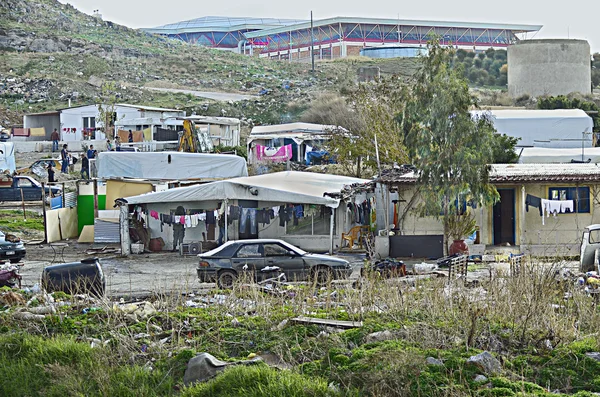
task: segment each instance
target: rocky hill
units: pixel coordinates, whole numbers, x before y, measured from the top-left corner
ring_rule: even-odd
[[[1,0],[0,15],[0,125],[20,124],[24,113],[48,110],[65,107],[70,98],[73,104],[86,104],[100,101],[103,82],[115,82],[119,101],[150,105],[182,108],[197,114],[239,116],[247,125],[295,120],[312,97],[323,91],[342,90],[355,83],[357,67],[380,64],[383,73],[412,73],[414,61],[369,61],[347,60],[319,63],[316,74],[311,73],[307,64],[269,61],[191,45],[158,37],[84,14],[55,0]],[[203,91],[214,91],[261,95],[258,99],[235,102],[217,102],[187,94],[151,91],[146,88],[174,88]]]

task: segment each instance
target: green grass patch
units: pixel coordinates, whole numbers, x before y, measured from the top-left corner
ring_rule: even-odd
[[[0,335],[0,395],[16,397],[23,396],[174,396],[174,378],[169,375],[171,368],[163,366],[152,369],[139,364],[132,364],[128,359],[131,355],[120,355],[118,349],[100,348],[93,349],[86,343],[77,342],[71,338],[65,337],[44,338],[25,334]]]
[[[26,230],[44,231],[43,216],[31,211],[25,211],[25,218],[22,210],[0,210],[0,228],[4,233],[11,232],[17,232],[21,233]]]
[[[214,379],[206,383],[193,386],[185,389],[181,395],[183,397],[215,397],[219,396],[238,397],[328,397],[342,396],[340,392],[328,387],[327,381],[321,378],[304,376],[290,371],[280,371],[260,364],[249,366],[238,366],[228,369]]]

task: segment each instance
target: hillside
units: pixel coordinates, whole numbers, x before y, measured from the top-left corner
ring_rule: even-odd
[[[55,0],[4,0],[0,12],[0,125],[20,124],[24,113],[48,110],[67,106],[69,97],[74,105],[92,103],[99,100],[103,82],[115,82],[118,88],[117,97],[123,102],[182,108],[197,114],[234,116],[246,121],[248,125],[294,120],[313,96],[323,91],[340,90],[355,83],[357,67],[379,65],[384,73],[410,74],[415,64],[413,60],[363,61],[354,59],[320,63],[314,76],[309,69],[311,65],[263,60],[195,46],[154,36],[81,13],[69,5],[64,5]],[[179,88],[192,90],[233,92],[253,95],[266,94],[254,101],[219,103],[191,95],[167,93],[145,90],[146,87]]]

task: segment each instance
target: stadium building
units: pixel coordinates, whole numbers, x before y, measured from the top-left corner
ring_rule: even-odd
[[[314,42],[315,59],[333,59],[370,53],[377,48],[388,49],[379,55],[403,53],[408,54],[418,54],[417,48],[425,47],[427,41],[437,36],[443,45],[474,50],[482,50],[490,48],[505,48],[530,34],[534,34],[541,29],[541,25],[529,25],[459,22],[428,21],[372,18],[338,17],[318,20],[314,20],[312,31],[310,21],[299,20],[247,18],[204,17],[144,30],[149,33],[162,35],[209,47],[234,51],[239,53],[282,60],[300,60],[311,59],[311,42]],[[400,52],[389,51],[390,48],[405,50]]]

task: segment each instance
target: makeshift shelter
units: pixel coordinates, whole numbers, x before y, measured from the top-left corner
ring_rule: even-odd
[[[248,174],[246,162],[244,158],[235,155],[175,152],[101,152],[98,156],[98,178],[127,178],[157,180],[191,180],[212,181],[222,179],[247,176]]]
[[[521,139],[516,145],[524,147],[565,148],[573,148],[592,147],[593,143],[592,131],[593,127],[593,120],[581,109],[533,110],[527,110],[523,109],[509,110],[495,110],[471,111],[472,116],[486,115],[490,117],[498,133]]]
[[[335,175],[288,171],[257,176],[243,177],[146,194],[117,200],[121,207],[121,218],[133,211],[144,214],[152,237],[162,237],[168,248],[171,244],[171,227],[165,225],[165,219],[169,218],[177,206],[181,205],[187,210],[186,214],[202,216],[201,220],[186,232],[185,241],[213,240],[216,229],[216,220],[221,214],[211,214],[220,209],[226,219],[225,226],[225,239],[254,238],[280,238],[306,249],[318,251],[332,251],[334,234],[341,234],[342,230],[335,230],[335,210],[339,205],[339,200],[325,196],[325,193],[338,193],[347,185],[367,182],[366,180]],[[295,212],[287,221],[281,222],[281,215],[275,215],[280,209],[285,212],[293,208]],[[234,214],[240,214],[248,213],[248,218],[229,218]],[[260,214],[271,214],[265,219]],[[249,231],[246,220],[251,223]],[[128,248],[122,247],[124,253]]]
[[[309,161],[318,156],[314,153],[321,153],[321,147],[325,141],[331,140],[332,132],[337,131],[348,131],[341,127],[330,125],[326,125],[306,123],[289,123],[284,124],[265,126],[257,126],[253,128],[250,135],[247,140],[249,160],[249,164],[292,161],[299,162]]]

